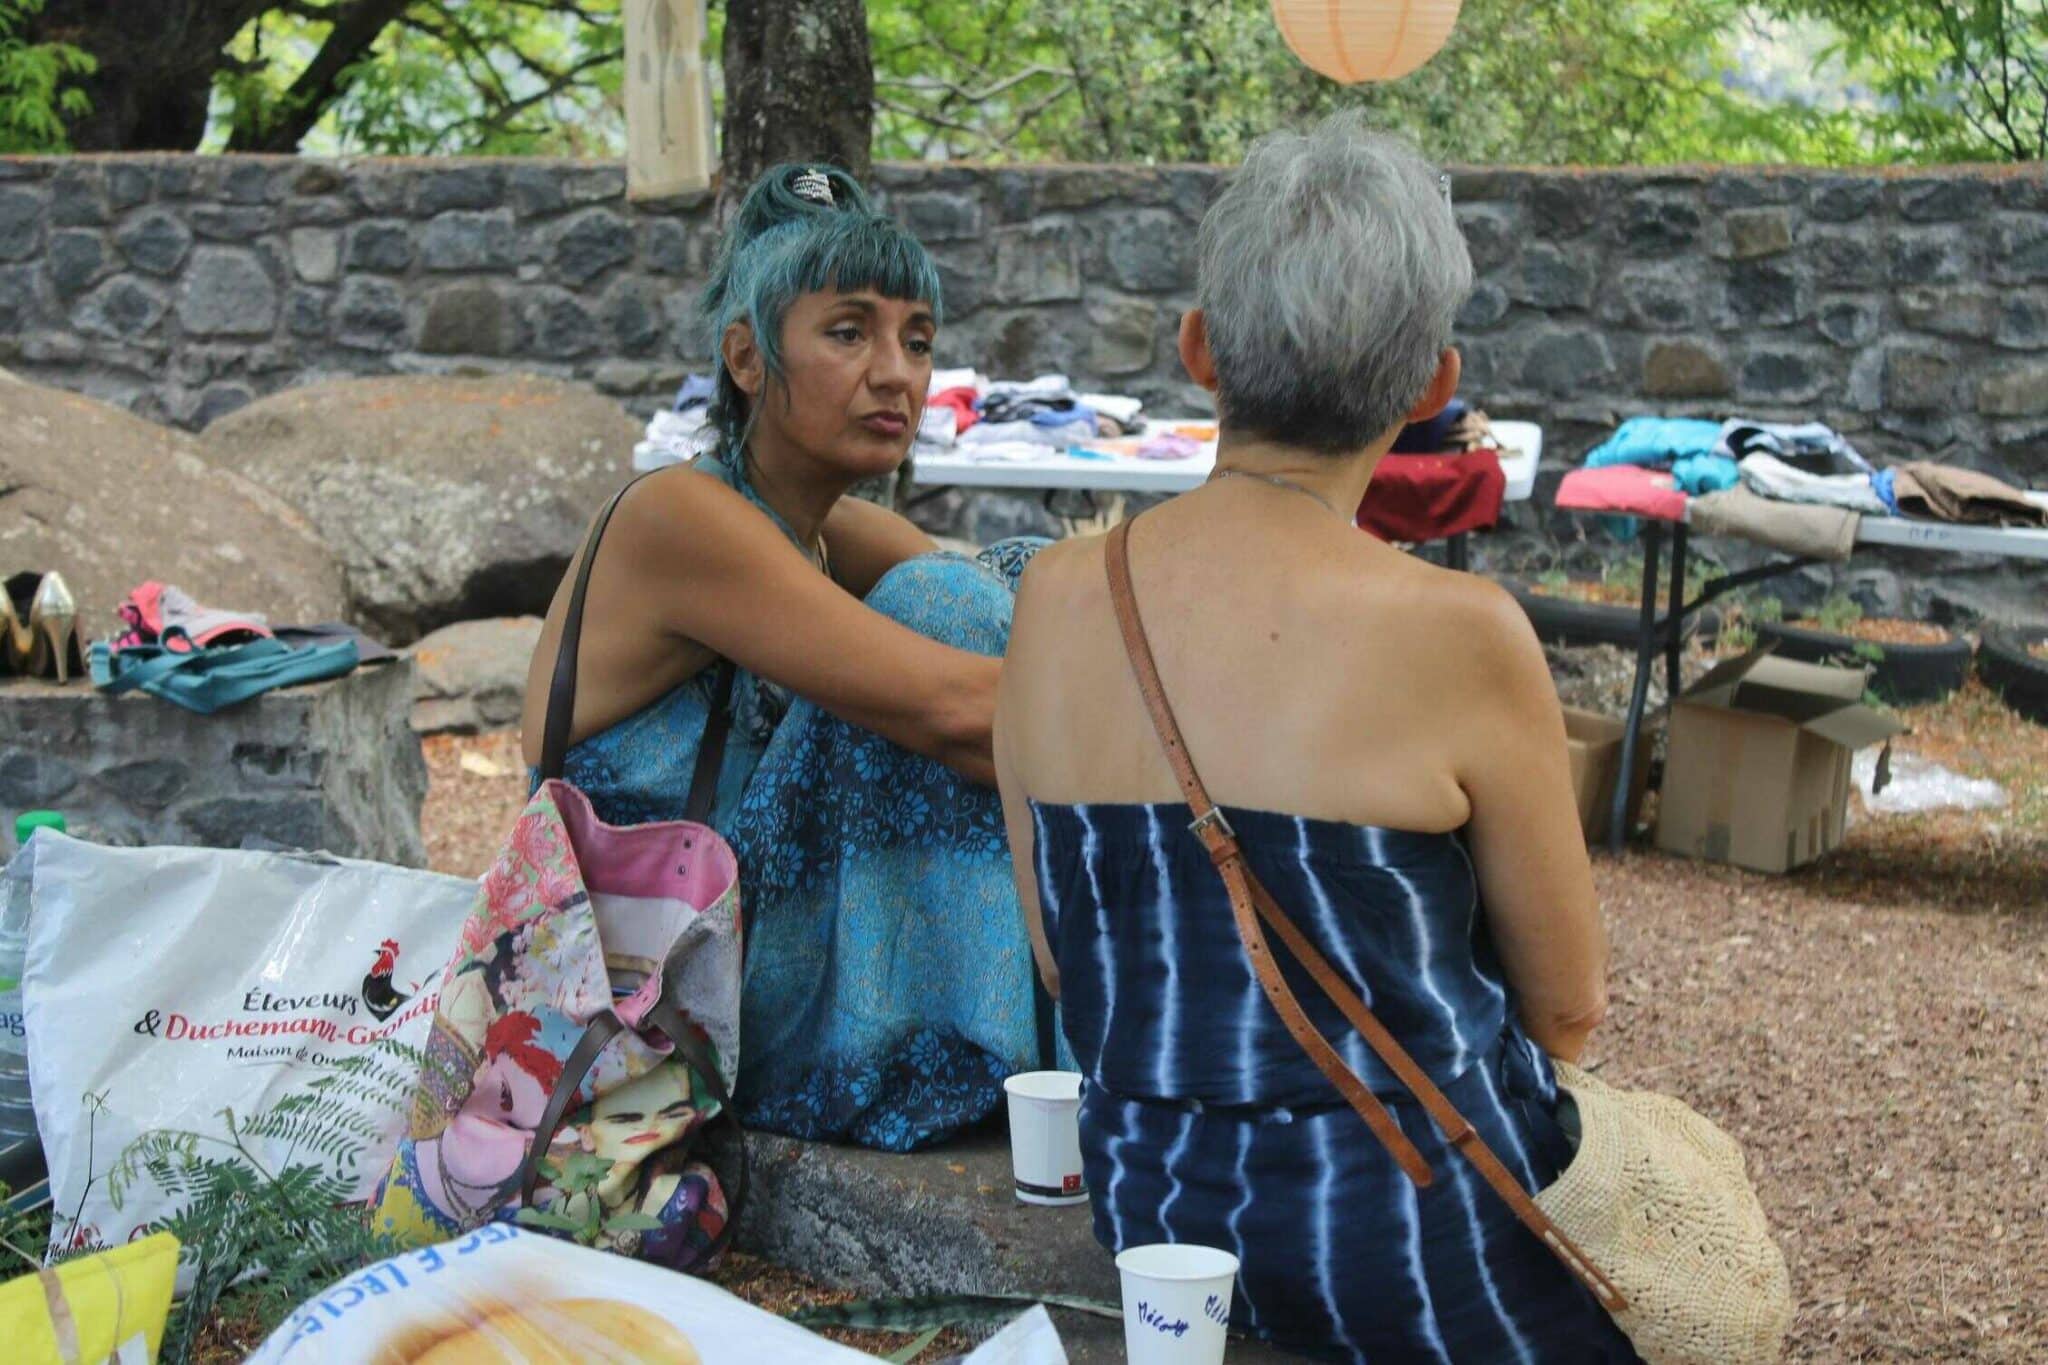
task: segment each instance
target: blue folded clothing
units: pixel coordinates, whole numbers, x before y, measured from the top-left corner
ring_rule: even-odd
[[[1076,424],[1086,424],[1088,436],[1098,435],[1099,427],[1097,415],[1093,409],[1084,404],[1073,402],[1061,408],[1048,408],[1030,413],[1028,419],[1033,425],[1044,428],[1060,428]]]
[[[1609,439],[1589,452],[1584,463],[1590,468],[1618,465],[1663,466],[1688,457],[1713,455],[1719,443],[1723,424],[1707,420],[1651,417],[1637,417],[1626,420]]]
[[[1690,496],[1699,496],[1732,488],[1740,482],[1741,477],[1736,461],[1722,455],[1708,454],[1686,456],[1673,462],[1670,472],[1681,489]]]

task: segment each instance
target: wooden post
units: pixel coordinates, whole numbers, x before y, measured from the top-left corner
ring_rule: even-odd
[[[634,200],[657,198],[708,188],[714,164],[709,87],[703,64],[705,24],[702,0],[624,0],[625,42],[624,102],[627,128],[628,198]]]

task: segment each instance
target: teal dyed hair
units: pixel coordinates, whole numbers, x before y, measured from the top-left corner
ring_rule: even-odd
[[[780,165],[764,173],[751,188],[728,229],[699,305],[714,356],[719,356],[722,338],[733,323],[750,323],[769,378],[783,379],[781,335],[788,309],[801,295],[826,290],[841,292],[871,290],[887,298],[929,302],[936,321],[941,313],[941,290],[936,268],[922,244],[901,226],[875,212],[867,195],[852,177],[838,168]],[[743,444],[752,420],[749,405],[720,358],[717,362],[716,388],[706,416],[719,435],[719,452],[730,455]],[[798,195],[792,185],[799,176],[813,170],[826,176],[835,203],[829,207]]]

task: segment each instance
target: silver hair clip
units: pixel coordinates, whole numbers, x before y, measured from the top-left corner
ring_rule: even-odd
[[[792,183],[793,192],[799,197],[815,202],[827,207],[837,207],[828,177],[822,171],[812,168],[801,172]]]

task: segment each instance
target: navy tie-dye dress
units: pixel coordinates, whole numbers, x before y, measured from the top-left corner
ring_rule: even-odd
[[[1235,1324],[1283,1345],[1341,1361],[1499,1365],[1636,1361],[1635,1351],[1587,1292],[1518,1221],[1283,949],[1274,952],[1309,1017],[1381,1099],[1436,1172],[1430,1188],[1417,1189],[1289,1035],[1245,959],[1223,884],[1179,805],[1035,805],[1037,881],[1061,980],[1065,1032],[1086,1079],[1080,1123],[1097,1236],[1111,1251],[1162,1241],[1222,1247],[1241,1258]],[[1281,904],[1521,1180],[1539,1190],[1569,1161],[1569,1142],[1555,1120],[1556,1082],[1547,1060],[1520,1029],[1485,933],[1475,872],[1460,838],[1228,809],[1250,865]]]

